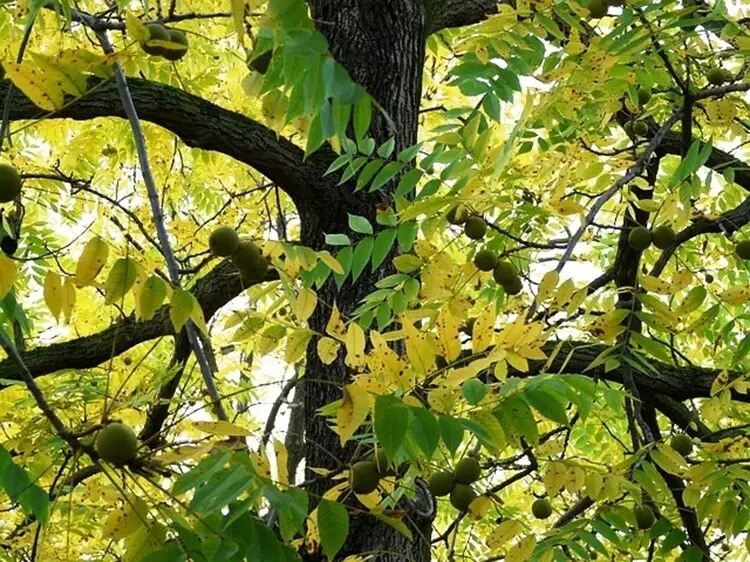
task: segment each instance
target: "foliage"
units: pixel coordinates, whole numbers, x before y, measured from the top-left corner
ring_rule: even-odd
[[[602,4],[537,0],[492,6],[469,26],[440,28],[427,37],[418,142],[401,147],[397,122],[330,52],[328,39],[304,0],[232,0],[221,14],[206,0],[157,3],[147,11],[137,2],[0,2],[0,92],[10,103],[0,159],[22,172],[22,197],[0,207],[0,237],[18,240],[19,250],[0,255],[0,334],[7,357],[0,361],[0,414],[4,437],[0,453],[2,560],[297,560],[316,555],[355,562],[377,553],[346,550],[355,520],[367,514],[414,541],[420,539],[407,507],[420,499],[432,474],[453,471],[462,460],[478,458],[482,473],[458,484],[471,505],[458,512],[448,497],[435,498],[432,547],[434,559],[520,560],[744,560],[750,528],[747,448],[750,269],[736,248],[750,219],[746,55],[750,45],[747,7],[691,2],[628,0],[592,20]],[[307,465],[302,473],[291,417],[304,406],[289,391],[303,385],[334,384],[340,398],[309,414],[325,417],[343,454],[335,468]],[[311,170],[313,199],[344,192],[343,200],[378,200],[377,212],[344,209],[345,223],[319,217],[309,244],[298,184],[269,177],[283,168]],[[209,236],[220,225],[259,246],[271,266],[265,278],[249,280],[209,251]],[[121,468],[99,460],[92,446],[101,423],[117,419],[140,432],[138,456]],[[122,119],[122,94],[113,87],[117,64],[126,73],[136,107],[151,116],[137,123]],[[186,45],[151,38],[147,22],[157,21],[188,34],[188,52],[178,61],[163,55]],[[348,467],[365,461],[379,487],[370,494],[354,494]],[[346,380],[322,381],[304,376],[313,359],[347,374]],[[137,125],[141,126],[159,200],[150,199]],[[354,308],[329,298],[331,288],[362,287]],[[211,124],[197,135],[176,123],[181,116]],[[106,96],[113,109],[76,109]],[[107,32],[115,50],[102,52],[95,35]],[[425,21],[447,0],[425,0]],[[169,249],[175,252],[180,284],[170,277]],[[633,511],[656,515],[652,526],[637,522]],[[272,52],[264,73],[250,63]],[[263,154],[250,167],[244,145]],[[288,157],[287,167],[263,163],[269,157]],[[666,226],[657,244],[651,246],[651,230]],[[382,120],[393,134],[384,138],[375,125]],[[482,231],[464,235],[466,218]],[[322,495],[309,491],[325,481]]]

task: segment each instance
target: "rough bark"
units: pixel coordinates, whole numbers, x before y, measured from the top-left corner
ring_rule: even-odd
[[[443,29],[458,27],[474,24],[482,21],[492,14],[497,13],[499,4],[513,4],[509,1],[487,0],[426,0],[428,15],[428,34],[435,33]]]
[[[417,0],[317,0],[311,3],[318,30],[327,37],[331,53],[383,108],[391,121],[378,112],[374,112],[370,134],[378,144],[395,136],[396,152],[417,142],[417,136],[425,39],[425,12],[422,2]],[[307,477],[312,477],[311,467],[335,468],[341,463],[347,463],[352,455],[352,447],[341,448],[338,436],[331,431],[326,420],[317,413],[320,407],[341,397],[341,388],[348,380],[349,374],[341,356],[331,365],[322,364],[316,349],[317,340],[313,340],[308,348],[305,399]],[[412,510],[408,519],[415,538],[411,540],[369,515],[353,516],[347,541],[339,556],[342,560],[347,554],[372,555],[379,562],[394,562],[406,559],[420,562],[430,560],[430,543],[431,517],[420,517]],[[307,246],[322,248],[322,232],[346,231],[347,212],[367,217],[374,225],[377,205],[388,202],[391,186],[371,195],[362,193],[350,198],[346,208],[333,209],[325,216],[308,215],[303,217],[301,242]],[[389,271],[386,265],[375,271],[368,270],[354,283],[349,280],[339,291],[331,281],[318,294],[322,301],[331,304],[335,302],[344,317],[350,315],[362,298],[375,289],[375,283]],[[310,327],[318,333],[324,333],[329,316],[328,308],[319,306],[310,320]],[[315,497],[331,484],[322,482],[309,491]],[[321,553],[305,557],[306,562],[323,560]]]

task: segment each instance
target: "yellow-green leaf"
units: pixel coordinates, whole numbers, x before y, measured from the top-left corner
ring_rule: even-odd
[[[167,284],[160,276],[152,275],[145,281],[138,297],[140,313],[140,317],[145,320],[150,320],[154,315],[156,311],[163,303],[167,295]]]
[[[341,407],[337,411],[335,430],[339,435],[342,447],[353,436],[355,432],[365,420],[371,409],[373,403],[373,399],[371,395],[355,383],[344,386],[343,393],[343,398]]]
[[[322,362],[327,365],[328,365],[334,362],[337,356],[339,348],[339,343],[334,339],[327,337],[321,337],[317,343],[317,349],[318,355]]]
[[[134,533],[147,521],[148,507],[145,501],[140,498],[129,499],[130,502],[110,512],[105,521],[102,531],[102,538],[118,541],[127,537]]]
[[[59,275],[55,272],[51,270],[48,270],[45,278],[43,290],[44,299],[47,306],[54,317],[57,321],[62,310],[63,302],[63,292],[62,283]]]
[[[1,253],[0,254],[0,299],[3,299],[8,293],[14,284],[17,274],[17,270],[15,262]]]
[[[109,304],[120,302],[133,286],[136,280],[136,263],[130,258],[120,258],[114,264],[110,272],[105,285],[106,303]]]
[[[60,83],[54,79],[54,73],[47,73],[36,65],[24,64],[17,64],[4,61],[3,66],[8,77],[16,87],[38,107],[47,111],[55,111],[61,109],[64,103],[64,93]]]
[[[299,292],[296,303],[295,309],[295,313],[299,320],[303,322],[307,321],[314,311],[317,305],[318,298],[315,292],[307,288],[303,288]]]
[[[193,426],[199,431],[213,435],[228,436],[249,436],[253,433],[251,431],[236,424],[226,421],[197,421],[193,422]]]
[[[76,269],[76,282],[81,286],[87,285],[92,283],[106,263],[109,251],[108,245],[99,237],[93,237],[86,245],[78,261]]]
[[[173,294],[170,305],[170,319],[176,332],[179,332],[187,321],[191,318],[195,301],[192,295],[188,292],[181,289],[176,289]]]

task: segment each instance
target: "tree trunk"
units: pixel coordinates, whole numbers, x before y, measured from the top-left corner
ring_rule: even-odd
[[[383,108],[395,125],[374,109],[371,133],[378,145],[395,136],[397,151],[416,143],[425,45],[425,11],[421,0],[314,0],[311,5],[318,30],[327,37],[331,53]],[[341,448],[338,436],[332,432],[317,409],[342,397],[341,388],[350,378],[341,354],[331,366],[323,364],[317,354],[317,338],[313,338],[308,348],[307,359],[305,404],[306,456],[307,478],[313,477],[312,467],[336,468],[351,459],[353,447]],[[410,560],[420,562],[430,560],[430,535],[432,516],[422,517],[411,511],[406,519],[415,537],[411,540],[369,515],[352,516],[348,540],[338,557],[342,559],[351,554],[373,554],[372,560],[387,562]],[[335,207],[318,205],[316,209],[299,209],[302,220],[302,244],[317,249],[324,246],[323,233],[348,232],[348,213],[366,216],[374,225],[377,205],[390,203],[393,186],[387,186],[374,194],[350,192],[339,199],[348,203]],[[310,327],[318,333],[324,333],[331,307],[335,302],[344,318],[349,316],[362,298],[374,290],[376,282],[391,272],[388,263],[375,271],[368,269],[353,283],[350,278],[339,290],[331,279],[319,292],[320,304],[310,320]],[[331,482],[321,482],[309,490],[313,499],[330,487]],[[324,559],[319,553],[304,558],[310,562]]]

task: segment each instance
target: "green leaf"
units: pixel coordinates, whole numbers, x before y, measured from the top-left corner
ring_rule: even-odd
[[[411,254],[404,254],[394,258],[393,263],[396,270],[402,273],[409,273],[421,268],[424,264],[420,258]]]
[[[345,541],[349,531],[349,516],[346,508],[342,504],[322,499],[318,507],[318,524],[322,547],[329,560],[333,560],[342,547]]]
[[[451,453],[455,454],[463,439],[464,431],[464,427],[460,420],[452,417],[443,415],[438,418],[441,436],[444,442]]]
[[[349,214],[349,226],[354,232],[371,235],[373,234],[373,228],[371,224],[368,219],[362,216],[357,215]]]
[[[374,179],[369,189],[370,192],[375,191],[390,181],[404,166],[401,162],[391,162],[386,164]]]
[[[121,301],[134,284],[136,280],[136,264],[131,258],[121,258],[115,262],[110,272],[105,285],[105,290],[106,296],[105,300],[106,304],[110,304]]]
[[[496,449],[499,445],[490,431],[483,425],[473,420],[467,419],[459,419],[460,423],[473,434],[486,446],[491,449]]]
[[[179,333],[183,326],[190,318],[193,312],[193,308],[195,303],[194,297],[187,291],[180,289],[176,289],[173,293],[169,315],[174,328],[175,332]]]
[[[49,514],[49,494],[37,485],[32,485],[22,494],[26,497],[20,503],[28,505],[30,510],[42,525],[46,524]]]
[[[370,260],[374,243],[374,237],[368,236],[360,241],[355,248],[352,261],[351,271],[353,280],[356,281]]]
[[[397,157],[398,161],[403,163],[407,163],[414,159],[419,152],[421,148],[423,143],[420,142],[414,145],[403,150],[399,153]]]
[[[17,502],[20,496],[31,484],[29,477],[25,470],[21,467],[14,463],[10,463],[5,469],[2,476],[3,487],[13,503]]]
[[[474,405],[478,404],[488,392],[488,388],[483,382],[478,379],[474,378],[463,383],[462,388],[462,393],[469,404]]]
[[[265,486],[263,489],[263,494],[268,500],[277,512],[279,517],[280,529],[282,538],[287,542],[291,541],[297,533],[301,531],[308,512],[308,494],[303,490],[299,488],[291,488],[281,491],[272,486]]]
[[[138,296],[140,313],[140,317],[145,320],[150,320],[154,315],[157,309],[161,306],[167,295],[167,284],[160,276],[152,275],[145,281],[140,293]]]
[[[369,129],[372,115],[371,102],[369,96],[366,96],[356,103],[354,109],[354,130],[357,139],[362,139]]]
[[[378,148],[377,153],[381,158],[388,159],[391,155],[395,147],[395,139],[396,138],[392,137],[389,139]]]
[[[328,175],[334,172],[348,164],[351,160],[349,154],[343,154],[336,159],[329,167],[325,173],[324,176]]]
[[[325,234],[325,243],[332,246],[350,246],[351,242],[350,238],[344,234]]]
[[[372,268],[375,269],[381,265],[390,252],[396,239],[397,231],[396,229],[387,229],[378,234],[375,240],[374,246],[372,250]]]
[[[398,450],[404,441],[409,423],[409,410],[400,399],[389,395],[383,395],[377,397],[375,404],[375,434],[383,448],[385,453],[389,460],[393,460]]]
[[[172,492],[175,495],[179,495],[191,489],[195,488],[208,481],[211,477],[222,469],[233,455],[230,451],[224,453],[211,455],[203,460],[188,472],[179,476],[173,485]]]
[[[206,516],[225,507],[236,500],[239,496],[254,486],[256,482],[247,467],[240,465],[229,469],[221,471],[216,474],[196,491],[190,503],[189,511]]]
[[[416,443],[425,454],[428,460],[431,458],[438,446],[440,437],[440,426],[434,415],[429,411],[423,408],[413,407],[411,411],[412,415],[410,419],[410,431]]]
[[[568,420],[564,405],[559,397],[552,393],[540,388],[535,388],[531,389],[527,389],[525,393],[525,397],[531,405],[545,417],[553,421],[562,425],[568,425]]]
[[[403,197],[414,190],[417,184],[424,174],[425,173],[416,168],[411,170],[402,176],[399,182],[399,184],[394,193],[394,198],[398,199]]]
[[[419,225],[414,221],[409,221],[401,224],[398,228],[398,236],[397,234],[400,249],[404,252],[410,252],[418,235]]]
[[[356,183],[355,191],[358,191],[364,188],[370,181],[373,177],[380,169],[384,163],[382,160],[373,160],[365,166],[361,173],[360,173]]]

